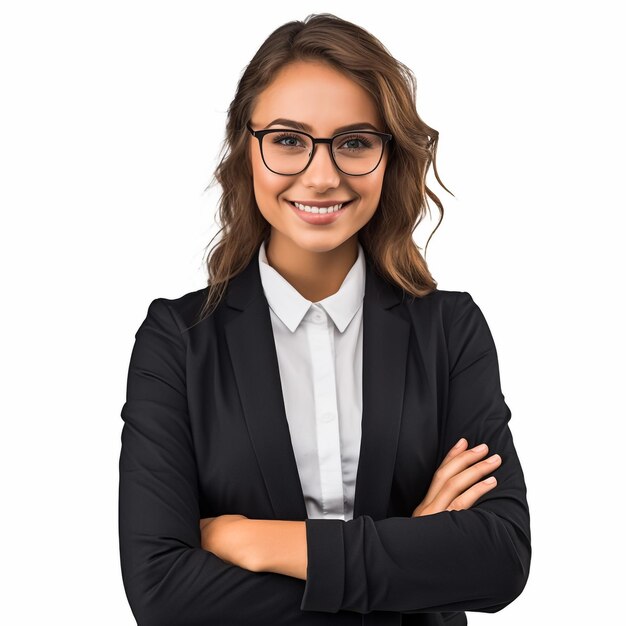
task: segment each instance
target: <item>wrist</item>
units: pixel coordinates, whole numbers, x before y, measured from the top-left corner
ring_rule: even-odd
[[[264,541],[263,534],[264,529],[263,524],[266,520],[252,519],[245,519],[240,522],[241,526],[239,538],[240,538],[241,551],[239,560],[242,567],[250,571],[257,572],[266,571],[262,568],[267,565],[267,559],[266,550],[267,542]]]
[[[242,567],[254,572],[271,572],[299,578],[306,581],[307,558],[306,525],[304,521],[266,520],[260,519],[246,519],[240,521],[241,525],[237,537],[239,541],[238,564]]]

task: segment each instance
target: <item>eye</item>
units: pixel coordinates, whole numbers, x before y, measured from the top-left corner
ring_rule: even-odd
[[[273,137],[272,143],[284,146],[285,147],[297,147],[297,145],[301,140],[300,136],[289,133],[281,133],[279,134],[275,134],[274,139]],[[289,139],[295,142],[290,144],[282,143],[284,139]]]
[[[348,137],[341,137],[342,145],[344,145],[347,143],[353,143],[349,146],[346,149],[350,151],[359,150],[366,148],[371,148],[373,144],[368,138],[362,135],[355,135]],[[358,144],[358,142],[361,142],[361,146],[354,144]]]

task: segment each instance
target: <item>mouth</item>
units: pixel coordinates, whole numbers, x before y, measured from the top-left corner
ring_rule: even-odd
[[[332,224],[341,220],[342,216],[347,213],[346,209],[351,207],[354,199],[340,205],[338,209],[329,208],[322,208],[320,213],[317,209],[315,211],[299,208],[303,205],[297,205],[292,201],[286,201],[297,218],[302,221],[312,226],[321,227],[327,226],[330,228]]]
[[[330,207],[324,207],[320,208],[312,207],[306,209],[302,208],[305,205],[296,204],[292,201],[288,200],[287,202],[293,207],[297,210],[306,213],[313,215],[321,215],[338,212],[349,206],[353,203],[354,199],[348,201],[335,206],[334,210]]]

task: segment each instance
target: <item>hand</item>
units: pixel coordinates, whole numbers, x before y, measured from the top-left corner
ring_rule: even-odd
[[[480,463],[476,462],[487,454],[488,446],[482,451],[466,450],[467,440],[463,437],[461,445],[457,448],[452,448],[436,471],[428,491],[424,499],[413,512],[412,517],[424,516],[444,511],[469,509],[483,494],[497,486],[497,480],[492,484],[486,484],[481,479],[499,467],[502,461],[499,454],[495,463],[490,463],[485,460]]]
[[[227,514],[215,517],[204,518],[200,519],[201,541],[202,548],[214,554],[229,564],[244,567],[244,563],[246,554],[245,543],[240,540],[240,532],[242,529],[242,525],[236,523],[249,518],[242,515]]]

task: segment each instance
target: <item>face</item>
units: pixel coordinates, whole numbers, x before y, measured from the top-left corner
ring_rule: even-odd
[[[249,134],[249,154],[253,175],[254,192],[259,209],[272,228],[271,237],[272,247],[291,251],[328,252],[350,242],[356,247],[357,233],[371,218],[377,209],[387,163],[387,146],[377,168],[371,173],[361,176],[346,175],[336,168],[330,156],[328,144],[316,144],[314,157],[307,169],[298,175],[286,176],[274,173],[265,166],[260,151],[258,139]],[[283,68],[272,83],[259,95],[250,119],[250,126],[255,130],[270,128],[294,128],[284,123],[267,126],[277,118],[294,120],[310,126],[309,134],[315,137],[332,137],[340,127],[357,123],[368,123],[381,133],[385,130],[372,98],[363,88],[349,78],[324,63],[306,61],[293,63]],[[306,201],[313,206],[316,201],[351,201],[330,224],[310,224],[300,217],[290,201]],[[263,139],[264,143],[271,139],[271,135]]]

